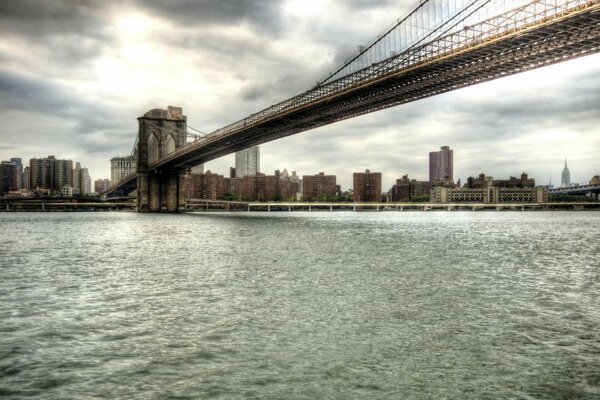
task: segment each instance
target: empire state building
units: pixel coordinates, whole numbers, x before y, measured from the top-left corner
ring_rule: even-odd
[[[570,178],[570,172],[567,166],[567,162],[565,158],[565,166],[562,172],[561,181],[561,187],[570,187],[571,183]]]

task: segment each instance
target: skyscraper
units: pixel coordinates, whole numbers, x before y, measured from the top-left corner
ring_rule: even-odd
[[[14,162],[10,161],[2,161],[0,164],[0,193],[8,193],[9,191],[18,189],[18,170],[17,166]]]
[[[82,194],[81,189],[81,166],[79,162],[76,162],[75,168],[73,170],[73,194]]]
[[[73,186],[73,167],[72,160],[61,160],[52,155],[51,155],[46,158],[36,158],[30,159],[30,173],[31,177],[30,181],[31,189],[48,189],[54,192],[61,192],[64,185],[65,186]]]
[[[565,164],[564,168],[562,172],[561,179],[561,187],[568,187],[571,185],[570,176],[570,172],[567,166],[567,161],[565,158]]]
[[[235,153],[235,169],[237,178],[241,178],[245,176],[253,176],[257,175],[260,171],[260,158],[259,145],[251,148],[240,151]]]
[[[14,163],[16,163],[15,164],[17,168],[17,180],[18,180],[17,184],[17,188],[21,189],[22,188],[24,187],[24,182],[22,158],[11,158],[10,161]]]
[[[440,151],[429,153],[429,182],[448,182],[453,181],[453,151],[447,146],[442,146]]]

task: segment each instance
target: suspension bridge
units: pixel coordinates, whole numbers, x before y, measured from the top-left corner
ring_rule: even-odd
[[[110,188],[109,193],[137,191],[138,211],[164,211],[175,212],[185,207],[184,184],[185,171],[194,166],[246,148],[336,122],[464,87],[595,53],[600,50],[600,0],[423,0],[390,28],[359,50],[357,54],[305,92],[260,111],[208,134],[195,133],[195,139],[188,143],[186,139],[189,133],[185,117],[178,115],[164,115],[154,110],[139,118],[139,131],[133,152],[137,159],[136,169]]]

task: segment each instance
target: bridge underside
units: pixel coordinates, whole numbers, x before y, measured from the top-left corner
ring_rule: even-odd
[[[591,54],[600,51],[600,9],[587,12],[532,29],[518,32],[429,61],[336,94],[303,107],[238,130],[214,139],[190,145],[150,167],[190,167],[249,147],[339,121],[479,83]]]
[[[569,16],[539,23],[524,29],[519,29],[465,48],[441,55],[363,83],[350,86],[331,95],[270,117],[265,118],[226,133],[208,136],[204,139],[186,146],[149,165],[147,170],[157,172],[163,170],[180,171],[243,149],[346,119],[458,89],[464,87],[591,54],[600,51],[600,6],[595,6]],[[130,189],[136,186],[136,180],[133,174],[121,182],[116,189]]]

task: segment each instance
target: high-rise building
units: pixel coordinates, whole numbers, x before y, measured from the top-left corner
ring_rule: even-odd
[[[245,176],[253,176],[257,175],[260,171],[260,156],[259,145],[251,148],[240,151],[235,153],[235,173],[237,178],[242,178]]]
[[[382,174],[379,172],[371,172],[367,169],[364,173],[360,172],[355,172],[353,175],[353,196],[354,202],[380,202],[382,193]]]
[[[82,168],[81,171],[80,183],[81,185],[80,194],[85,195],[90,194],[91,192],[91,177],[90,177],[88,168]]]
[[[91,193],[91,179],[89,173],[88,168],[82,168],[79,162],[77,162],[75,167],[73,170],[73,194],[78,195],[86,195]]]
[[[565,158],[565,164],[564,168],[562,172],[561,179],[561,187],[567,187],[571,186],[571,183],[570,172],[567,166],[567,161]]]
[[[4,194],[9,192],[9,191],[18,189],[18,170],[17,166],[14,162],[8,161],[2,161],[0,164],[0,193]]]
[[[30,190],[31,186],[30,181],[31,177],[30,172],[30,167],[28,166],[24,168],[23,179],[23,188],[27,190]]]
[[[447,146],[442,146],[440,151],[429,153],[429,182],[446,182],[453,181],[453,151]]]
[[[114,184],[118,183],[122,178],[127,176],[137,171],[137,163],[134,156],[127,156],[125,157],[115,157],[110,160],[111,164],[111,182]]]
[[[23,168],[22,159],[20,158],[11,158],[10,161],[14,163],[16,163],[15,164],[17,168],[17,177],[18,181],[17,184],[17,188],[22,189],[24,186],[24,172]]]
[[[66,160],[56,159],[56,156],[51,155],[46,158],[36,158],[30,159],[30,183],[31,189],[46,189],[56,193],[61,193],[64,186],[73,186],[73,165],[72,160]]]
[[[302,180],[303,188],[303,195],[304,199],[309,201],[320,196],[336,196],[336,175],[327,175],[323,172],[321,172],[313,176],[304,175]]]

